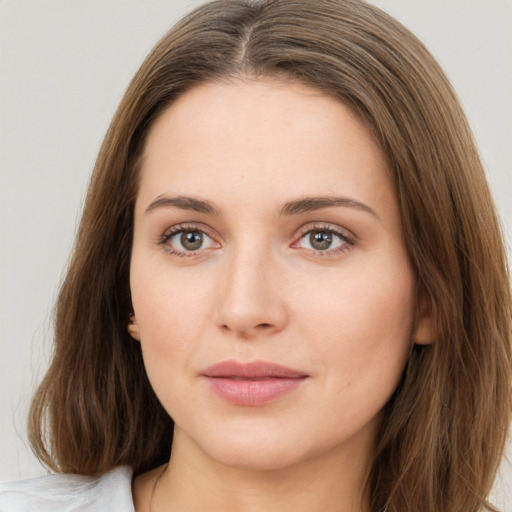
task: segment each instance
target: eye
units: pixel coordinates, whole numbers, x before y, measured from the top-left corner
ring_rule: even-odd
[[[202,230],[195,227],[190,227],[176,226],[167,231],[163,236],[160,244],[165,246],[166,249],[172,254],[178,256],[191,256],[193,253],[212,248],[219,245],[207,234]]]
[[[322,255],[329,255],[347,250],[355,243],[355,240],[347,234],[341,232],[331,227],[316,227],[303,232],[302,236],[291,246],[298,248],[306,249]]]

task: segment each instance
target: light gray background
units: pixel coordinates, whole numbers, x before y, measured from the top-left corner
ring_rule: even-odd
[[[0,0],[0,479],[15,479],[38,475],[44,472],[28,448],[24,431],[29,398],[47,363],[51,340],[51,311],[72,242],[88,180],[103,135],[128,82],[147,52],[172,23],[200,1],[190,0]],[[512,235],[512,0],[372,0],[378,5],[399,19],[423,40],[445,68],[461,98],[477,138],[510,245]],[[495,502],[505,511],[512,512],[512,471],[506,462],[496,486]]]

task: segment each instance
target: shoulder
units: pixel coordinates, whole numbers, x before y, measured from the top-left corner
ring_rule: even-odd
[[[132,476],[132,469],[126,466],[121,466],[99,476],[90,476],[59,474],[53,474],[16,482],[0,483],[0,512],[27,512],[31,511],[44,512],[103,512],[107,510],[113,512],[134,512],[131,486]]]

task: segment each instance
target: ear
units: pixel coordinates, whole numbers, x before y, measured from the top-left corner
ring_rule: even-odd
[[[128,327],[128,331],[131,337],[138,341],[140,341],[139,331],[139,327],[136,318],[134,314],[131,314],[130,317]]]
[[[435,339],[431,306],[429,302],[424,297],[419,300],[415,326],[412,338],[415,344],[420,345],[427,345],[432,343]]]

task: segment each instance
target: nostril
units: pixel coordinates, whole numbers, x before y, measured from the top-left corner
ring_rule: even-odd
[[[270,331],[274,325],[270,323],[260,323],[248,328],[242,327],[237,328],[235,325],[226,324],[222,324],[220,327],[221,330],[225,332],[229,332],[231,331],[236,332],[243,338],[247,338],[251,336],[251,332],[255,334],[260,331]]]

